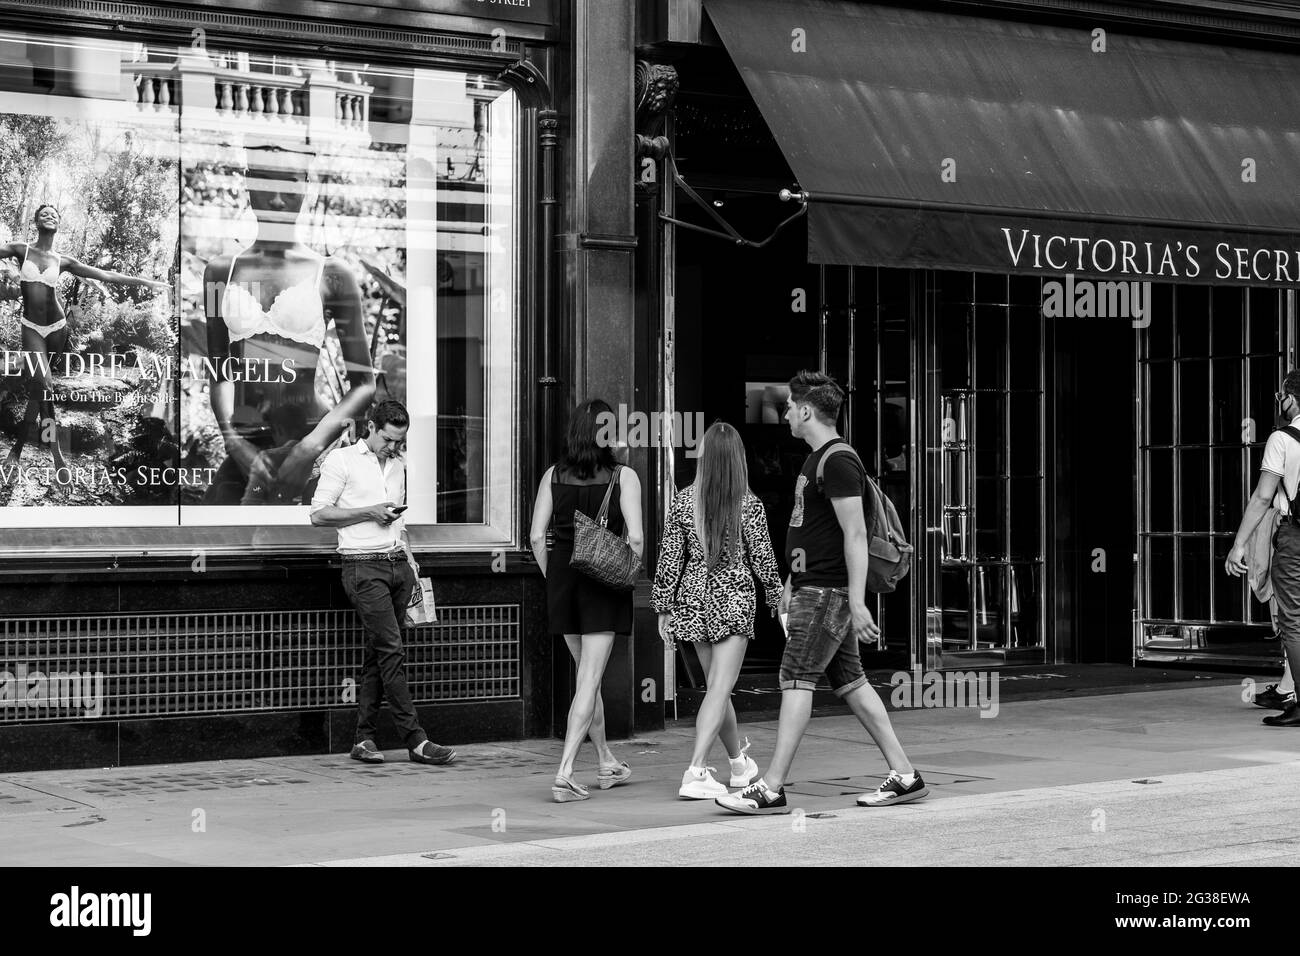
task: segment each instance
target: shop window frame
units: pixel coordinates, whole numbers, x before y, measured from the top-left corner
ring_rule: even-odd
[[[511,175],[513,203],[509,252],[509,375],[495,380],[485,348],[485,399],[489,407],[508,393],[509,423],[500,427],[509,445],[509,463],[500,463],[500,437],[485,441],[485,492],[495,480],[499,488],[488,497],[483,523],[439,523],[408,526],[412,547],[421,552],[491,551],[518,547],[522,539],[521,518],[528,481],[523,425],[532,409],[529,390],[533,334],[525,313],[535,296],[527,275],[531,270],[537,185],[532,174],[539,166],[535,114],[506,83],[504,95],[513,95],[511,130],[514,148]],[[0,558],[111,559],[153,558],[195,560],[199,557],[327,556],[336,549],[336,534],[309,525],[302,507],[303,524],[265,525],[251,524],[150,526],[107,522],[80,527],[46,528],[36,507],[21,526],[6,526],[0,533]],[[330,55],[346,62],[382,60],[384,67],[496,74],[528,48],[518,36],[509,43],[509,56],[472,48],[463,55],[431,50],[377,48],[374,43],[331,43]],[[304,58],[319,57],[321,48],[306,32],[293,32],[282,17],[240,12],[239,21],[263,26],[245,38],[222,34],[220,46]],[[169,11],[165,21],[123,23],[112,39],[168,46],[190,46],[193,28],[209,25],[200,14]],[[53,6],[42,20],[41,37],[92,42],[98,36],[94,25],[81,16],[74,19],[66,5]],[[30,20],[0,11],[0,31],[30,35]],[[535,43],[550,28],[520,28]],[[428,34],[430,44],[444,38],[411,29],[413,39]],[[485,347],[491,324],[489,315],[485,324]]]

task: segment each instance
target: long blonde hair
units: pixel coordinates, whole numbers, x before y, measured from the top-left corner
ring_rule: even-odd
[[[744,445],[737,431],[729,424],[719,421],[709,427],[703,437],[693,490],[694,518],[696,533],[704,549],[707,570],[711,571],[724,561],[729,546],[738,550],[742,534],[741,517],[744,498],[748,491],[748,471]]]

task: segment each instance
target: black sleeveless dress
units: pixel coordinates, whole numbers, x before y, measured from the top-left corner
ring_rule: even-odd
[[[579,510],[593,519],[598,515],[611,475],[607,470],[598,471],[590,480],[562,473],[558,465],[551,472],[553,550],[549,553],[546,579],[549,631],[553,634],[579,634],[609,631],[630,635],[633,617],[632,592],[611,589],[570,567],[574,536],[574,511]],[[620,485],[616,484],[610,497],[607,528],[614,533],[621,536],[625,529],[620,507]]]

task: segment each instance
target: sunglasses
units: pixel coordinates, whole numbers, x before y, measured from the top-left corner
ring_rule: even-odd
[[[1284,406],[1288,398],[1290,397],[1289,394],[1283,391],[1277,391],[1274,396],[1275,400],[1279,407]]]

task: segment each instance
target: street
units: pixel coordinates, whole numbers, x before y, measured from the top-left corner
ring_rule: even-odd
[[[795,763],[790,816],[747,818],[727,815],[711,803],[677,800],[676,792],[690,749],[691,721],[678,721],[663,732],[612,745],[635,770],[631,782],[580,803],[555,805],[548,791],[561,742],[548,740],[464,746],[451,768],[422,768],[406,761],[404,750],[387,750],[388,764],[369,768],[338,755],[0,775],[0,842],[9,865],[319,865],[323,866],[704,865],[756,864],[1141,866],[1300,863],[1300,822],[1293,819],[1295,779],[1300,769],[1300,734],[1259,724],[1268,712],[1243,701],[1241,683],[1228,676],[1156,690],[1003,702],[996,718],[980,718],[978,709],[914,709],[892,713],[900,738],[933,792],[927,800],[893,809],[856,808],[852,797],[874,787],[886,770],[851,716],[815,717]],[[775,720],[747,723],[741,725],[762,768],[775,740]],[[595,782],[589,746],[579,762],[578,779]],[[720,747],[711,761],[726,767]]]

